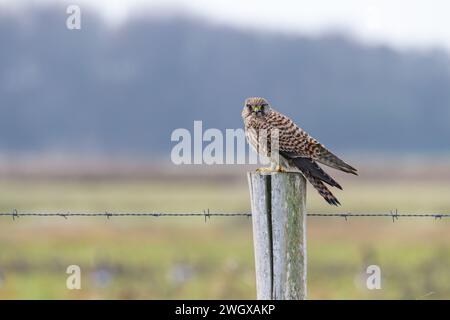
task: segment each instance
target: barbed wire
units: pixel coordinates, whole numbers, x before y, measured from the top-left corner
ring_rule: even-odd
[[[392,218],[393,223],[400,218],[433,218],[435,219],[450,218],[450,213],[398,213],[398,210],[395,210],[388,213],[310,213],[306,216],[323,217],[339,217],[343,218],[347,221],[351,217],[388,217]]]
[[[249,218],[253,215],[250,213],[211,213],[209,209],[195,213],[175,213],[153,212],[132,213],[114,212],[110,212],[106,211],[101,213],[81,213],[61,212],[51,213],[29,212],[19,212],[16,208],[11,212],[0,212],[0,217],[10,217],[14,220],[21,217],[61,217],[67,219],[70,217],[105,217],[109,219],[112,217],[204,217],[205,222],[212,217],[245,217]],[[435,219],[450,218],[450,213],[399,213],[397,209],[388,213],[352,213],[348,212],[344,213],[308,213],[307,217],[336,217],[343,218],[348,222],[348,218],[359,217],[391,217],[393,222],[394,222],[400,218],[433,218]]]

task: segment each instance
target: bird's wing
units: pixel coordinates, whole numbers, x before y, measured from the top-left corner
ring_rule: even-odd
[[[357,169],[351,166],[339,158],[319,143],[316,144],[314,153],[312,157],[317,161],[323,164],[341,171],[352,174],[357,175]]]
[[[280,153],[284,153],[290,158],[305,158],[316,161],[333,168],[349,173],[357,175],[357,170],[343,161],[327,149],[320,143],[310,136],[287,117],[277,112],[274,118],[275,126],[273,127],[279,129],[279,148]]]

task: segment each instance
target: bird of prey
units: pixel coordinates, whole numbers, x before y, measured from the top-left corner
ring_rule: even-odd
[[[340,185],[317,164],[320,163],[344,172],[357,175],[357,170],[339,158],[328,150],[320,143],[295,124],[291,119],[272,108],[266,99],[258,97],[246,98],[244,107],[242,111],[242,117],[244,121],[246,137],[249,144],[254,148],[256,152],[271,159],[272,164],[271,168],[263,168],[257,170],[264,171],[300,171],[326,201],[331,205],[337,206],[341,204],[330,191],[325,184],[342,189]],[[277,152],[277,157],[272,156]],[[277,139],[273,139],[275,134]]]

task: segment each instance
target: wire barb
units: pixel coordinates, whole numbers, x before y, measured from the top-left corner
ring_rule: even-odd
[[[393,211],[390,211],[392,217],[392,221],[394,224],[395,220],[398,220],[398,211],[399,210],[395,209],[395,215]]]
[[[60,213],[61,214],[57,214],[67,220],[68,218],[66,214]]]
[[[15,221],[16,216],[18,219],[19,217],[17,209],[13,209],[12,216],[13,221]]]
[[[209,209],[206,210],[203,210],[205,220],[205,224],[207,221],[207,217],[209,221],[211,215]]]

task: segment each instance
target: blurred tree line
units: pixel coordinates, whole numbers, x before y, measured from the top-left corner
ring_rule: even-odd
[[[175,15],[165,17],[141,14],[115,29],[109,26],[95,13],[82,11],[82,30],[67,30],[65,9],[35,7],[18,15],[0,12],[0,152],[41,152],[51,150],[74,152],[162,154],[171,149],[170,134],[176,127],[192,128],[194,120],[203,120],[204,128],[242,128],[240,113],[244,99],[248,96],[264,96],[279,110],[295,119],[301,126],[335,150],[398,152],[431,152],[448,151],[450,147],[450,62],[447,52],[437,49],[400,51],[384,46],[366,46],[342,34],[330,34],[318,37],[241,30],[218,25],[192,17]]]

